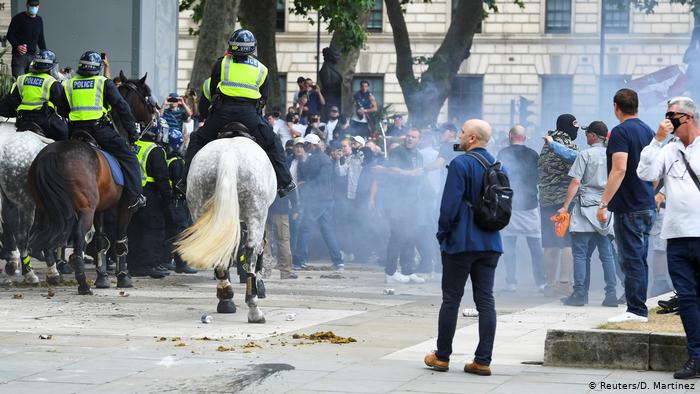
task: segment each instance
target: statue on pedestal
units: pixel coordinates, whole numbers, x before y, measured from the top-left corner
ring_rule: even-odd
[[[321,90],[326,102],[323,113],[324,120],[328,118],[328,112],[331,107],[336,106],[342,109],[342,88],[343,78],[341,74],[337,69],[337,65],[340,58],[338,51],[330,47],[325,47],[322,52],[324,58],[324,62],[319,73],[319,82]]]

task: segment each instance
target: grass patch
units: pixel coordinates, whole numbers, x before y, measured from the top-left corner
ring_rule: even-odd
[[[648,323],[636,322],[612,323],[601,324],[595,328],[599,329],[631,331],[648,332],[671,333],[685,333],[679,315],[675,314],[657,314],[656,312],[662,308],[658,307],[649,311]]]

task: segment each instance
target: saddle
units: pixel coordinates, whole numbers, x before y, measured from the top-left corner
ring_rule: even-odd
[[[114,182],[120,186],[124,186],[124,179],[123,172],[119,163],[115,157],[108,152],[104,150],[99,146],[94,138],[90,133],[83,129],[74,129],[69,140],[80,141],[85,143],[95,150],[101,153],[107,162],[110,168]]]
[[[255,137],[249,134],[248,128],[244,125],[238,122],[232,122],[227,124],[219,131],[216,139],[230,138],[239,137],[243,137],[251,139],[252,141],[256,141]]]
[[[18,132],[29,131],[33,132],[38,135],[42,137],[47,138],[42,128],[36,123],[30,120],[23,119],[19,118],[16,122],[15,126]]]

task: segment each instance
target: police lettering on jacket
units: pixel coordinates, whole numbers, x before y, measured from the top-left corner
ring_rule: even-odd
[[[27,76],[24,80],[23,85],[28,86],[42,87],[43,86],[44,78],[32,76]]]
[[[73,83],[73,89],[94,89],[94,85],[95,81],[94,79],[90,79],[86,80],[74,80]]]

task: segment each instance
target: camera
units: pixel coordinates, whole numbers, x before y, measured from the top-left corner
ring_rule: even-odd
[[[176,98],[169,97],[167,100],[167,102],[172,103],[177,103],[179,100]]]
[[[106,58],[106,54],[107,53],[103,52],[100,54],[101,59],[104,60]]]

